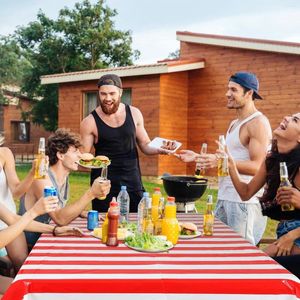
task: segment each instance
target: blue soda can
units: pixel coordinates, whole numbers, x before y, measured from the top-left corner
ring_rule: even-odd
[[[49,187],[47,185],[44,189],[44,197],[53,196],[57,196],[57,192],[55,188],[53,187]]]
[[[99,226],[98,215],[98,211],[94,210],[90,210],[88,213],[87,225],[87,229],[91,231],[98,227]]]

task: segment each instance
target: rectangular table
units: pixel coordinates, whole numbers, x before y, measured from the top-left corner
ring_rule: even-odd
[[[122,243],[117,247],[108,247],[92,236],[86,229],[86,220],[77,219],[71,224],[83,228],[88,235],[82,238],[74,237],[56,237],[43,233],[2,300],[19,299],[50,300],[54,299],[75,300],[89,299],[124,300],[128,299],[133,300],[164,299],[181,300],[240,299],[264,299],[268,300],[285,299],[300,299],[300,280],[218,220],[215,221],[214,235],[210,237],[203,236],[190,240],[180,240],[178,244],[168,252],[162,253],[145,253],[137,252],[128,248]],[[195,214],[181,214],[177,217],[182,221],[192,221],[202,230],[202,216]],[[130,219],[135,220],[137,215],[132,214]]]

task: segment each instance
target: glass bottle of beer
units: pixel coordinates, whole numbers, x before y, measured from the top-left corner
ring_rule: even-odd
[[[222,154],[219,155],[217,170],[218,168],[218,176],[224,177],[229,175],[228,166],[228,156],[225,152]],[[226,144],[224,135],[220,135],[219,138],[219,150],[220,150],[224,151]]]
[[[34,178],[37,179],[44,179],[46,178],[47,170],[47,164],[45,152],[45,138],[43,137],[41,137],[39,141],[39,145],[37,158],[37,162],[35,167],[35,171]]]
[[[288,178],[288,172],[286,164],[286,162],[280,162],[280,184],[279,186],[280,188],[285,187],[290,187],[292,186]],[[291,211],[295,209],[293,205],[288,203],[283,203],[281,206],[281,210],[284,211]]]
[[[195,177],[200,178],[205,174],[205,169],[203,168],[198,167],[198,164],[196,163],[195,173]],[[207,152],[207,144],[205,143],[203,143],[201,147],[200,154],[206,154]]]
[[[213,199],[212,195],[208,195],[205,213],[203,217],[203,234],[207,236],[209,236],[213,235],[214,216],[213,210],[212,207],[213,203]]]
[[[152,208],[151,210],[152,204],[152,199],[148,197],[146,201],[146,205],[144,213],[143,227],[143,232],[145,232],[153,235],[154,231],[154,225],[152,219]]]

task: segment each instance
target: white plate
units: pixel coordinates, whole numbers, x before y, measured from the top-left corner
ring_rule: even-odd
[[[163,146],[163,141],[171,141],[175,142],[176,148],[172,150],[167,150],[171,153],[175,153],[179,148],[180,146],[181,148],[182,143],[181,143],[177,141],[163,138],[157,137],[153,139],[149,144],[149,146],[150,146],[157,149],[161,148],[162,144]]]
[[[103,167],[104,166],[99,166],[87,165],[81,164],[80,161],[76,162],[76,163],[82,167],[90,169],[102,169]],[[110,161],[107,165],[108,167],[110,165]]]
[[[148,253],[153,253],[166,252],[173,248],[174,247],[171,243],[169,247],[162,250],[163,249],[157,250],[159,249],[146,249],[135,247],[129,245],[125,242],[124,244],[129,248],[130,248],[136,251]]]
[[[196,231],[196,234],[194,235],[179,235],[179,239],[191,239],[201,236],[201,232],[200,231]]]

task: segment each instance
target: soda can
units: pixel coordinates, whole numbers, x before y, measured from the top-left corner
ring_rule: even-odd
[[[87,229],[91,231],[95,228],[97,228],[99,226],[98,215],[98,211],[94,210],[90,210],[88,213],[87,224]]]
[[[44,197],[53,196],[57,196],[57,192],[55,188],[56,187],[52,187],[46,186],[44,189]]]

